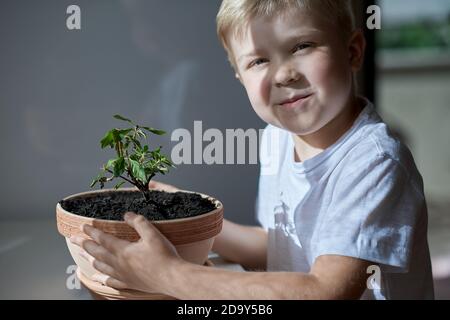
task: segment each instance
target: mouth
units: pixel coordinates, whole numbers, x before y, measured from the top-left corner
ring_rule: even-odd
[[[313,95],[313,93],[309,93],[305,94],[297,95],[291,98],[285,100],[277,104],[285,108],[289,108],[287,109],[293,108],[297,106],[302,105],[304,101],[306,101],[309,97]]]

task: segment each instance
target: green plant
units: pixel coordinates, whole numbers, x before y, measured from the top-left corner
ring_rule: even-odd
[[[131,128],[120,129],[115,128],[107,132],[100,142],[102,149],[109,147],[115,150],[117,157],[108,161],[102,168],[102,172],[91,182],[91,189],[99,182],[101,190],[105,183],[113,180],[119,178],[123,180],[115,185],[114,188],[118,189],[127,181],[138,188],[148,203],[150,200],[150,191],[148,186],[152,178],[159,173],[163,174],[167,173],[170,167],[174,167],[173,163],[164,155],[160,153],[161,146],[154,150],[150,150],[148,145],[142,145],[140,139],[146,139],[147,135],[144,131],[157,135],[164,135],[164,131],[145,126],[141,126],[134,123],[131,120],[119,115],[114,115],[114,118],[131,124]],[[112,175],[107,177],[107,173]]]

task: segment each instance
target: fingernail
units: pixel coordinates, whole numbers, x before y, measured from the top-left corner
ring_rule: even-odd
[[[80,241],[81,243],[82,238],[78,236],[74,235],[72,235],[69,240],[72,241],[70,242],[76,245],[79,245]]]
[[[108,276],[103,274],[94,274],[91,278],[92,280],[100,283],[104,285],[106,285],[106,281],[108,278]]]

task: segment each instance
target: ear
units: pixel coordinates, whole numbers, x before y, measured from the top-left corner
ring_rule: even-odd
[[[349,41],[349,45],[348,45],[350,64],[353,72],[356,72],[360,70],[363,64],[366,46],[366,41],[362,29],[357,29],[359,30],[354,31]]]

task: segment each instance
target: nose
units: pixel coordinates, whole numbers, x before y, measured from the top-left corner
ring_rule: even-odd
[[[301,76],[299,72],[290,64],[286,64],[281,66],[276,70],[274,78],[274,82],[277,87],[281,87],[289,85],[299,80]]]

